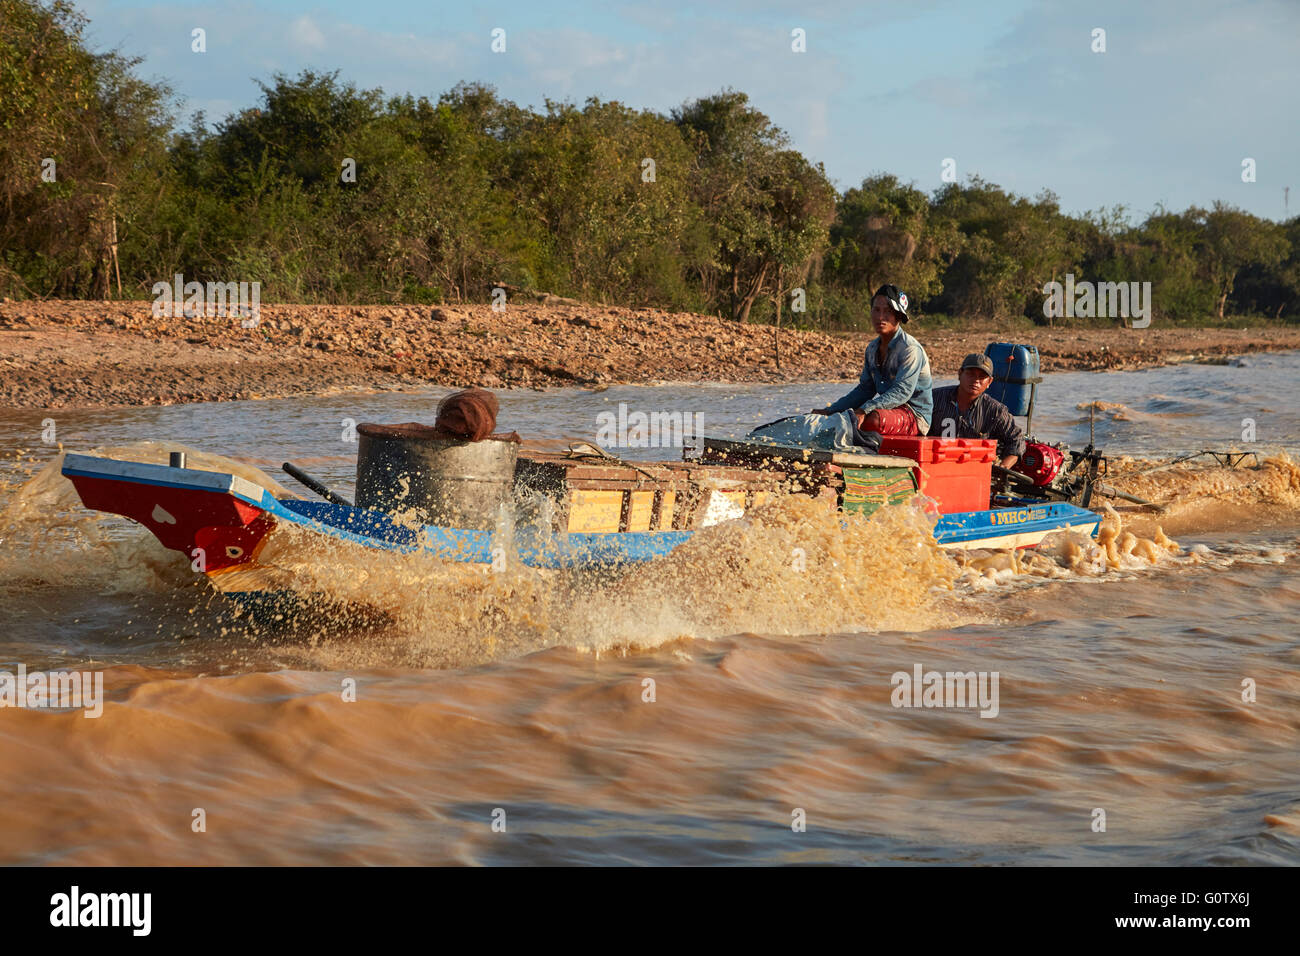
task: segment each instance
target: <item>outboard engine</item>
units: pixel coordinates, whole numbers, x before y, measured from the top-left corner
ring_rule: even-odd
[[[1095,491],[1144,505],[1151,503],[1103,484],[1107,466],[1107,458],[1095,445],[1095,438],[1090,427],[1089,444],[1080,452],[1059,443],[1053,445],[1027,440],[1025,452],[1011,470],[993,465],[994,476],[1014,495],[1035,499],[1060,499],[1087,508]],[[1039,355],[1035,346],[1006,343],[989,343],[984,351],[994,364],[994,379],[986,393],[1005,404],[1013,416],[1025,416],[1025,436],[1031,436],[1032,418],[1037,384],[1041,382]],[[995,487],[995,497],[1000,494]]]
[[[1015,470],[1032,479],[1035,486],[1040,487],[1049,486],[1059,474],[1064,463],[1064,455],[1061,449],[1038,442],[1028,441],[1024,453],[1015,465]]]
[[[1091,496],[1091,481],[1095,479],[1098,465],[1104,466],[1104,461],[1091,445],[1082,453],[1072,451],[1062,445],[1052,445],[1034,441],[1029,437],[1024,454],[1011,470],[995,468],[995,473],[1019,495],[1035,498],[1058,498],[1086,502]],[[993,380],[986,393],[1006,405],[1013,416],[1024,417],[1025,435],[1030,437],[1037,385],[1042,382],[1039,354],[1036,346],[1011,343],[988,343],[984,353],[993,363]]]

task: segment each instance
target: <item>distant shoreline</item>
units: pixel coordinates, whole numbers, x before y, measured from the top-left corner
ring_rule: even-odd
[[[509,304],[503,313],[486,306],[395,306],[263,305],[258,328],[242,329],[238,318],[153,318],[150,302],[44,301],[0,303],[0,407],[49,409],[163,405],[197,402],[475,385],[493,389],[607,386],[656,382],[785,383],[856,380],[869,333],[835,334],[795,331],[687,313],[588,305]],[[1038,346],[1045,371],[1138,369],[1188,361],[1209,361],[1247,352],[1300,349],[1300,327],[1267,326],[1256,329],[1217,329],[1153,326],[1145,329],[1043,328],[1012,332],[992,326],[970,330],[928,329],[923,319],[908,327],[927,349],[937,383],[953,381],[962,357],[992,341],[1017,340]]]

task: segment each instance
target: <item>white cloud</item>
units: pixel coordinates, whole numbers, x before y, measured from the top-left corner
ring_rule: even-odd
[[[311,50],[322,50],[326,48],[326,39],[324,35],[311,17],[305,15],[299,17],[290,24],[290,34],[292,40],[298,47]]]
[[[515,38],[504,56],[518,56],[536,87],[546,91],[546,95],[555,98],[581,93],[583,98],[596,85],[621,86],[633,56],[631,51],[607,37],[579,30],[566,29],[549,31],[533,31]]]
[[[795,129],[791,131],[795,139],[803,145],[806,152],[821,152],[827,144],[830,135],[829,106],[827,100],[819,98],[806,101],[802,117],[801,129]]]

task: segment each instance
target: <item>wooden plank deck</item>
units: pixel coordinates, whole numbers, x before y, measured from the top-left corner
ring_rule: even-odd
[[[678,530],[699,527],[712,500],[719,497],[745,510],[769,500],[784,477],[776,470],[694,461],[650,462],[595,459],[554,453],[524,452],[520,454],[515,473],[515,486],[546,495],[556,502],[556,530],[599,532]]]
[[[521,451],[515,473],[516,487],[547,495],[555,504],[555,531],[579,532],[658,531],[692,529],[763,504],[782,490],[831,499],[846,510],[867,512],[915,493],[914,461],[904,457],[803,448],[710,438],[704,439],[701,457],[677,461],[630,461],[598,456]]]

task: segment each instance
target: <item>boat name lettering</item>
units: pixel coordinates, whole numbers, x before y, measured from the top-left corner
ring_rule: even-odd
[[[1029,508],[1017,511],[1001,511],[993,513],[993,523],[996,525],[1002,525],[1029,521],[1033,519],[1033,512]]]

